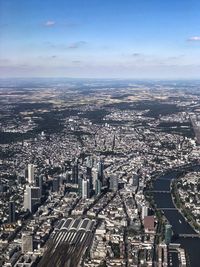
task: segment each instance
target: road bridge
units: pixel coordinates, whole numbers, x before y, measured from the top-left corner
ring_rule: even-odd
[[[144,192],[157,193],[172,193],[168,190],[149,190],[147,191]]]
[[[166,208],[168,207],[164,208],[159,208],[161,207],[157,208],[157,209],[162,210],[176,210],[179,211],[175,208]]]
[[[187,238],[191,237],[192,238],[200,238],[200,234],[196,233],[197,234],[178,234],[179,237]]]

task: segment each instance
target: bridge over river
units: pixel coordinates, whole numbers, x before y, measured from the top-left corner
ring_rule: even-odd
[[[168,190],[149,190],[147,191],[144,192],[153,193],[172,193]]]
[[[200,234],[180,234],[177,236],[184,238],[200,238]]]
[[[190,267],[196,267],[200,260],[200,255],[199,251],[200,243],[200,234],[195,231],[184,217],[180,211],[180,210],[175,207],[171,193],[171,187],[170,185],[172,180],[177,178],[178,176],[183,174],[187,172],[196,171],[200,171],[200,165],[198,164],[195,165],[189,164],[184,166],[183,166],[164,173],[156,179],[154,180],[152,189],[145,191],[151,193],[152,193],[156,207],[164,213],[164,215],[172,226],[172,229],[176,243],[180,243],[183,248],[185,249],[188,254],[190,262]]]

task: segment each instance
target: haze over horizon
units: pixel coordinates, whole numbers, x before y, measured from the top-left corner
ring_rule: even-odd
[[[27,1],[7,0],[0,1],[0,77],[52,77],[91,78],[125,78],[140,79],[144,78],[169,79],[183,78],[190,79],[199,78],[200,68],[200,30],[199,26],[200,10],[200,4],[198,0],[182,1],[174,0],[164,1],[154,0],[150,1],[142,0],[125,1],[73,0],[44,1],[34,0]]]

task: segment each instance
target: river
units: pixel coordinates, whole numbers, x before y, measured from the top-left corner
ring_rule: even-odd
[[[158,208],[162,209],[167,219],[172,226],[172,229],[175,234],[194,234],[195,232],[193,229],[180,213],[175,207],[173,203],[171,193],[164,193],[154,192],[153,194],[155,202]],[[189,237],[185,238],[178,237],[174,242],[176,243],[180,243],[182,247],[187,251],[185,252],[189,255],[190,265],[192,267],[196,267],[200,266],[200,238],[193,238]],[[177,178],[179,172],[175,171],[171,171],[156,179],[153,183],[153,190],[162,191],[170,191],[170,186],[171,180]],[[196,170],[200,170],[199,166],[194,168]]]

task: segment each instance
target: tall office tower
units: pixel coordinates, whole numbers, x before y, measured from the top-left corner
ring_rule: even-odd
[[[100,195],[101,193],[101,181],[97,179],[95,182],[95,193],[96,195]]]
[[[15,203],[12,201],[10,201],[9,204],[9,223],[13,223],[16,222],[16,218]]]
[[[166,224],[165,227],[165,242],[167,245],[171,242],[172,234],[172,226],[170,224]]]
[[[118,189],[118,178],[116,174],[112,174],[110,178],[110,189],[113,191],[117,191]]]
[[[33,238],[32,234],[28,232],[24,232],[23,234],[22,232],[22,253],[24,254],[33,252]]]
[[[89,180],[83,179],[82,180],[82,198],[85,199],[89,198]]]
[[[86,177],[89,181],[89,182],[90,196],[91,194],[93,189],[93,185],[92,172],[92,168],[88,167],[87,168],[86,173]]]
[[[82,177],[79,177],[78,180],[78,195],[82,197],[82,179],[83,181]]]
[[[93,160],[91,156],[88,156],[86,159],[86,166],[87,168],[91,168],[92,170],[93,164]]]
[[[93,185],[93,181],[92,176],[88,177],[87,179],[89,182],[89,194],[91,198],[94,188]]]
[[[86,175],[87,177],[91,177],[92,175],[92,169],[93,168],[87,167],[86,171]]]
[[[148,207],[144,206],[142,206],[141,215],[141,216],[143,220],[145,216],[148,216]]]
[[[100,180],[103,185],[104,183],[104,164],[102,160],[100,160],[97,165],[98,175],[98,179]]]
[[[24,210],[28,210],[32,209],[30,208],[31,204],[30,196],[31,198],[30,187],[28,186],[26,186],[26,188],[24,192]]]
[[[58,192],[60,188],[60,177],[55,177],[52,182],[52,191],[54,192]]]
[[[26,185],[26,189],[24,195],[24,209],[26,210],[30,210],[28,211],[32,212],[34,211],[36,206],[40,204],[40,200],[41,196],[40,188],[39,187],[27,186]]]
[[[93,168],[92,171],[92,178],[93,188],[97,187],[96,186],[96,181],[98,178],[98,170],[95,168]]]
[[[79,174],[78,169],[78,160],[76,160],[72,167],[72,183],[78,184],[78,172]]]
[[[28,183],[30,184],[34,184],[34,165],[32,164],[28,164]]]
[[[39,187],[40,188],[41,196],[43,195],[43,177],[41,174],[40,176],[36,178],[36,187]]]

